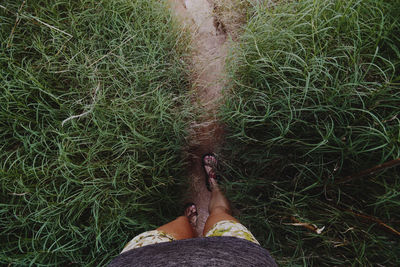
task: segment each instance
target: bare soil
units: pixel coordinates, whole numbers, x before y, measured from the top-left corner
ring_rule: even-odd
[[[187,174],[190,179],[190,186],[186,200],[194,202],[197,206],[199,215],[196,229],[199,236],[202,236],[202,232],[206,220],[208,216],[208,206],[211,194],[206,188],[205,183],[205,176],[201,164],[202,155],[208,152],[218,153],[224,138],[224,129],[217,119],[217,111],[222,95],[222,90],[225,84],[225,61],[228,49],[227,34],[224,26],[216,16],[214,11],[215,5],[214,0],[169,0],[173,12],[183,27],[191,32],[191,39],[192,55],[190,64],[192,69],[192,80],[193,104],[200,110],[202,115],[197,122],[192,123],[189,132],[189,144],[187,150],[188,165]]]

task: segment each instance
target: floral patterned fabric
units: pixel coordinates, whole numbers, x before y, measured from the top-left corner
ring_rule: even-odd
[[[217,223],[206,233],[205,237],[218,237],[222,236],[235,237],[247,240],[256,244],[260,245],[259,243],[248,229],[240,223],[238,222],[228,220],[224,220]],[[129,250],[149,245],[166,242],[170,242],[176,240],[175,238],[168,234],[162,231],[156,230],[152,230],[143,233],[133,238],[124,248],[121,253],[121,254]]]
[[[207,232],[205,236],[208,237],[216,237],[225,236],[241,238],[247,240],[256,244],[260,245],[259,243],[248,229],[240,223],[238,222],[228,220],[224,220],[217,223]]]
[[[127,243],[121,253],[121,254],[129,250],[149,245],[166,242],[170,242],[175,240],[175,238],[162,231],[156,230],[151,230],[153,231],[148,231],[141,234],[135,237],[129,242]]]

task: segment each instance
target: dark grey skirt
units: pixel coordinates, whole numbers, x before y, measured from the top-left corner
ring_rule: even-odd
[[[256,244],[243,239],[232,237],[207,237],[205,238],[196,238],[156,244],[130,250],[116,257],[109,265],[110,267],[125,266],[218,266],[277,266],[275,262],[266,249]]]

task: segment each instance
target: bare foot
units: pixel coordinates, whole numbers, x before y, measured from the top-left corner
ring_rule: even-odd
[[[206,173],[206,178],[208,182],[208,185],[206,181],[207,188],[211,191],[218,188],[217,177],[216,172],[217,168],[217,164],[218,164],[217,160],[213,154],[206,154],[203,158],[203,163],[204,169]]]
[[[196,227],[197,223],[198,214],[197,212],[197,208],[195,204],[193,203],[189,203],[185,205],[185,209],[184,214],[189,220],[189,221],[192,226],[192,227]]]

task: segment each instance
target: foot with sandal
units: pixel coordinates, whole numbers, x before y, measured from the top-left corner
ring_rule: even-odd
[[[263,249],[250,231],[231,215],[231,211],[229,202],[219,188],[218,163],[216,155],[212,153],[208,153],[202,156],[202,165],[205,177],[205,185],[211,193],[211,196],[208,208],[209,216],[206,221],[203,232],[203,237],[197,237],[195,229],[197,223],[198,211],[195,203],[188,203],[184,206],[183,215],[168,223],[154,230],[148,231],[141,234],[132,239],[124,248],[119,256],[111,262],[109,266],[166,266],[173,265],[182,260],[183,266],[204,266],[204,263],[211,260],[212,265],[225,266],[276,266],[275,262],[269,254],[267,250]],[[148,264],[131,265],[127,264],[128,258],[133,260],[137,263],[140,257],[142,264],[149,260]],[[186,251],[192,256],[181,259],[182,251]],[[197,260],[203,259],[200,265]],[[193,260],[193,264],[188,263]],[[152,259],[145,258],[150,256]],[[245,265],[238,264],[241,262]],[[215,245],[215,249],[211,248]],[[204,256],[208,253],[208,257]]]

